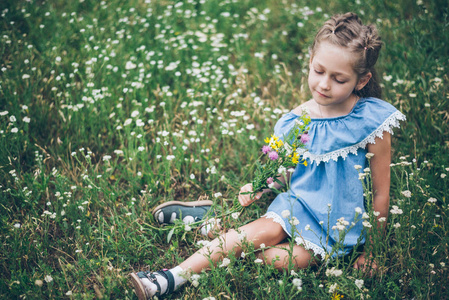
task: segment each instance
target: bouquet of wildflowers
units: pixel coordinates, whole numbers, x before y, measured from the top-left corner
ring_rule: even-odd
[[[264,139],[266,144],[262,148],[262,154],[259,161],[256,162],[256,167],[254,180],[252,181],[253,191],[252,195],[266,188],[274,188],[275,182],[282,184],[277,174],[284,174],[285,176],[287,170],[293,170],[299,163],[307,167],[307,162],[302,157],[303,153],[307,151],[305,144],[309,141],[308,129],[308,125],[310,122],[310,117],[305,110],[299,118],[295,120],[295,125],[283,139],[274,135],[269,138]]]

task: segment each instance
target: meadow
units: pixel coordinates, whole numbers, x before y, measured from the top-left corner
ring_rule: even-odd
[[[377,24],[384,43],[378,65],[385,100],[396,106],[407,118],[393,136],[391,211],[384,233],[369,231],[371,249],[379,267],[372,275],[353,269],[354,255],[302,270],[280,272],[256,260],[251,244],[244,244],[245,258],[232,258],[225,264],[214,266],[167,299],[447,299],[449,282],[448,226],[449,120],[449,14],[447,1],[291,0],[272,1],[226,0],[137,0],[119,1],[4,0],[0,7],[0,299],[136,299],[127,276],[132,271],[173,267],[198,249],[205,239],[196,226],[159,226],[150,212],[156,205],[171,200],[191,201],[199,199],[213,199],[216,215],[225,214],[222,223],[226,228],[239,226],[263,215],[273,196],[266,196],[246,209],[237,219],[228,214],[241,186],[250,181],[265,137],[270,136],[277,118],[311,97],[307,87],[308,53],[315,32],[330,15],[351,11],[357,13],[365,23]]]

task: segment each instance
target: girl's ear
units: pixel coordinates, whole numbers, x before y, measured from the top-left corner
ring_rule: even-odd
[[[360,78],[355,88],[355,90],[359,91],[360,90],[367,84],[372,77],[372,73],[370,72]]]

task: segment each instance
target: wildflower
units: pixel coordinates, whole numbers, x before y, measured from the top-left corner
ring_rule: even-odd
[[[191,180],[195,179],[195,175],[194,174],[190,174],[190,178]]]
[[[246,232],[242,231],[243,232],[239,232],[238,235],[238,239],[239,241],[243,241],[246,237]]]
[[[436,203],[437,201],[437,199],[432,197],[427,200],[429,203]]]
[[[259,249],[263,249],[267,247],[266,246],[264,243],[261,243],[259,247],[261,248]]]
[[[222,193],[220,192],[218,192],[214,194],[214,197],[217,198],[222,196]]]
[[[43,285],[43,281],[41,280],[36,280],[35,283],[35,285],[41,287]]]
[[[187,232],[191,231],[192,229],[189,225],[185,224],[184,230]]]
[[[246,255],[243,251],[240,256],[243,260],[244,259]]]
[[[286,174],[286,168],[283,166],[281,166],[279,167],[277,172],[279,173],[277,174]]]
[[[263,260],[259,258],[258,258],[254,260],[254,263],[259,264],[263,263]]]
[[[306,133],[305,133],[301,135],[300,141],[304,144],[310,141],[310,136]]]
[[[375,155],[372,153],[368,153],[364,156],[366,156],[366,158],[370,159]]]
[[[441,179],[442,177],[442,179],[446,177],[447,175],[444,173],[443,172],[440,176]]]
[[[44,279],[47,283],[51,283],[49,282],[53,281],[53,279],[51,275],[46,275],[44,278]]]
[[[299,221],[296,217],[292,217],[291,221],[290,219],[290,224],[294,226],[295,226],[299,225],[300,222]]]
[[[404,190],[406,191],[402,191],[401,194],[406,197],[409,198],[410,198],[412,194],[411,193],[409,190]]]
[[[72,295],[72,291],[68,290],[70,291],[67,291],[65,295],[70,296]]]
[[[273,161],[278,159],[279,156],[277,152],[275,151],[270,151],[268,154],[269,159]]]
[[[290,211],[289,210],[285,210],[281,212],[281,216],[284,218],[288,218],[290,215]]]
[[[338,286],[337,283],[332,284],[329,288],[329,291],[327,291],[331,294],[334,293]]]
[[[403,213],[403,210],[398,207],[399,206],[393,205],[392,207],[394,208],[389,211],[393,214],[397,214],[399,215]]]
[[[25,123],[30,123],[31,119],[28,117],[24,117],[23,120]]]
[[[230,263],[231,262],[229,258],[223,258],[223,260],[221,264],[220,263],[219,267],[227,267]]]
[[[355,210],[356,213],[358,214],[362,214],[362,209],[360,207],[356,207]]]
[[[267,178],[266,182],[268,183],[266,184],[271,184],[275,181],[274,180],[272,177],[268,177],[270,178]]]
[[[4,116],[8,114],[8,111],[1,111],[0,114],[0,116]]]
[[[305,230],[308,231],[310,230],[310,226],[308,223],[305,227]]]
[[[401,227],[401,224],[400,223],[396,223],[393,225],[396,229],[397,228]]]
[[[382,217],[377,220],[380,222],[385,222],[386,220],[386,218],[384,217]]]
[[[299,278],[295,278],[292,280],[292,284],[297,287],[301,287],[302,285],[302,280]]]
[[[169,155],[165,158],[170,161],[176,158],[175,157],[174,155],[173,155]]]
[[[240,212],[235,212],[231,214],[231,217],[236,220],[237,220],[240,214]]]
[[[364,280],[362,279],[356,279],[355,281],[355,285],[360,289],[362,289],[364,284]]]
[[[11,133],[17,133],[18,132],[18,128],[12,128],[11,131]]]
[[[103,157],[103,161],[109,161],[112,157],[109,155],[104,155]]]
[[[262,151],[265,155],[266,154],[269,152],[270,152],[271,148],[269,146],[265,145],[262,147]]]
[[[337,277],[342,275],[343,271],[341,270],[339,270],[334,267],[330,268],[332,269],[327,269],[326,271],[326,275],[327,277],[332,276],[333,276]]]
[[[369,222],[365,220],[365,221],[362,222],[363,226],[369,228],[371,228],[373,226],[369,223],[371,222]]]
[[[14,225],[15,228],[20,228],[21,226],[21,224],[19,223],[17,223],[15,224]]]
[[[362,169],[362,166],[360,165],[354,165],[354,167],[357,171],[358,170]]]

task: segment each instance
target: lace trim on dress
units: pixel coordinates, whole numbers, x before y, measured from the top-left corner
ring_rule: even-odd
[[[305,152],[303,155],[304,158],[309,158],[311,162],[315,161],[318,165],[322,162],[328,162],[331,158],[336,162],[340,156],[345,160],[349,153],[357,155],[357,150],[360,148],[365,148],[368,143],[373,144],[375,143],[375,139],[378,137],[382,139],[384,131],[391,133],[389,134],[393,134],[392,128],[395,127],[400,128],[399,120],[403,121],[407,118],[400,111],[396,111],[391,115],[373,132],[360,142],[354,145],[333,151],[328,153],[317,155],[313,154],[309,152]]]
[[[323,248],[316,244],[304,239],[303,237],[295,237],[295,242],[299,245],[303,246],[306,250],[312,250],[315,256],[320,256],[323,261],[325,257],[325,251]],[[285,232],[291,237],[291,234],[287,231],[284,220],[277,213],[270,211],[263,215],[262,217],[273,219],[274,222],[280,224]]]

